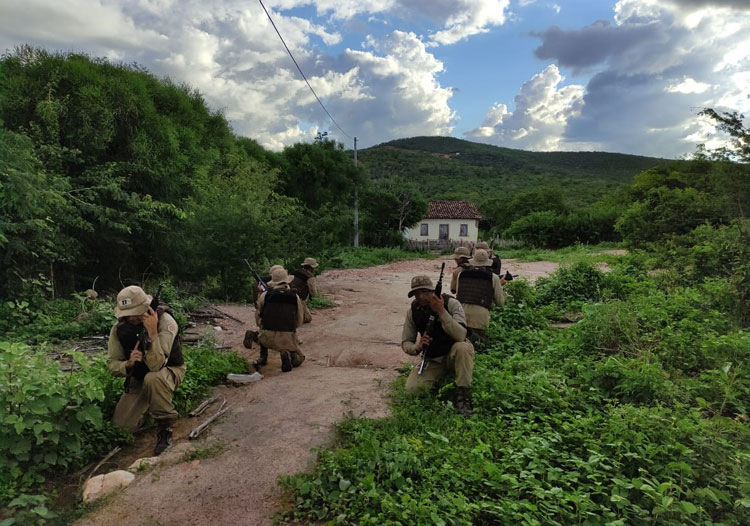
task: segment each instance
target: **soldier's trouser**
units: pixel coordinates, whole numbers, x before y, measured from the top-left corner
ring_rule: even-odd
[[[418,365],[413,368],[406,382],[406,391],[412,393],[421,393],[429,391],[437,381],[450,372],[455,372],[455,384],[459,387],[470,387],[472,383],[474,356],[474,347],[469,341],[454,343],[448,355],[437,359],[428,360],[421,376],[418,372]]]
[[[312,320],[312,315],[310,310],[306,302],[302,302],[303,306],[303,322],[306,323],[310,323]]]
[[[186,369],[184,365],[179,367],[164,367],[158,371],[147,373],[142,382],[131,377],[129,392],[122,395],[115,409],[113,417],[113,424],[131,432],[137,431],[143,424],[147,412],[156,420],[175,419],[179,416],[174,407],[172,400],[173,393],[183,380]]]

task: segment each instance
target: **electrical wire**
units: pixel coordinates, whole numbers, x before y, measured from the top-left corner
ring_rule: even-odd
[[[311,91],[320,105],[336,127],[348,138],[353,138],[343,130],[328,111],[310,84],[304,73],[295,59],[275,24],[270,14],[261,0],[258,1],[265,12],[271,24],[279,37],[287,52],[292,60]]]

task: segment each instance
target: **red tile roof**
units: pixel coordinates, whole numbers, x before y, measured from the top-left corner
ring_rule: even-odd
[[[430,201],[428,211],[424,219],[481,219],[482,217],[474,204],[469,201]]]

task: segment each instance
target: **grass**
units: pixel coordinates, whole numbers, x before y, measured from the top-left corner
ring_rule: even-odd
[[[617,250],[622,248],[620,244],[607,242],[596,245],[585,245],[579,244],[557,250],[542,249],[527,247],[511,249],[502,249],[497,252],[502,259],[515,259],[521,262],[549,261],[567,265],[571,265],[579,262],[590,263],[605,263],[612,264],[616,262],[620,256],[614,254],[606,253],[604,251]]]
[[[435,258],[433,254],[426,252],[404,250],[400,248],[384,247],[386,248],[360,247],[348,247],[339,250],[333,254],[324,259],[324,267],[321,271],[325,269],[338,268],[346,269],[353,268],[364,268],[404,260],[408,260],[430,258]]]
[[[308,299],[307,304],[310,310],[322,309],[331,308],[335,306],[335,303],[329,297],[325,296],[321,296],[317,297],[312,297]]]

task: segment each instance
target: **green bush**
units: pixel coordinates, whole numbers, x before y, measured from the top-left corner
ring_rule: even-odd
[[[23,344],[0,342],[0,383],[4,387],[0,391],[0,441],[2,452],[0,459],[0,497],[5,504],[15,496],[43,482],[46,473],[80,465],[92,455],[104,450],[120,437],[102,413],[101,405],[105,400],[105,388],[91,370],[102,365],[93,365],[79,352],[71,352],[70,356],[83,371],[72,374],[63,373],[56,362]]]
[[[216,352],[208,341],[206,347],[185,348],[183,352],[187,369],[185,377],[183,381],[175,392],[173,401],[177,411],[184,415],[188,412],[209,393],[211,386],[224,382],[227,374],[232,373],[248,373],[248,365],[247,360],[233,352]]]
[[[554,273],[548,277],[544,277],[537,280],[536,285],[538,304],[554,304],[563,308],[574,302],[592,302],[599,301],[602,296],[602,289],[605,282],[603,273],[593,265],[585,262],[578,262],[568,266],[562,266]]]
[[[129,435],[112,426],[110,419],[122,391],[123,379],[113,377],[107,368],[104,355],[90,361],[79,352],[70,352],[71,361],[81,370],[70,373],[62,372],[57,362],[24,344],[0,342],[0,464],[0,504],[13,514],[4,524],[41,524],[52,515],[44,504],[46,497],[36,493],[49,474],[66,472],[111,449],[113,445],[131,440]],[[175,408],[183,415],[208,394],[211,385],[223,382],[227,374],[247,372],[247,361],[234,353],[220,353],[208,346],[201,348],[184,348],[184,355],[188,370],[184,380],[174,395]]]

